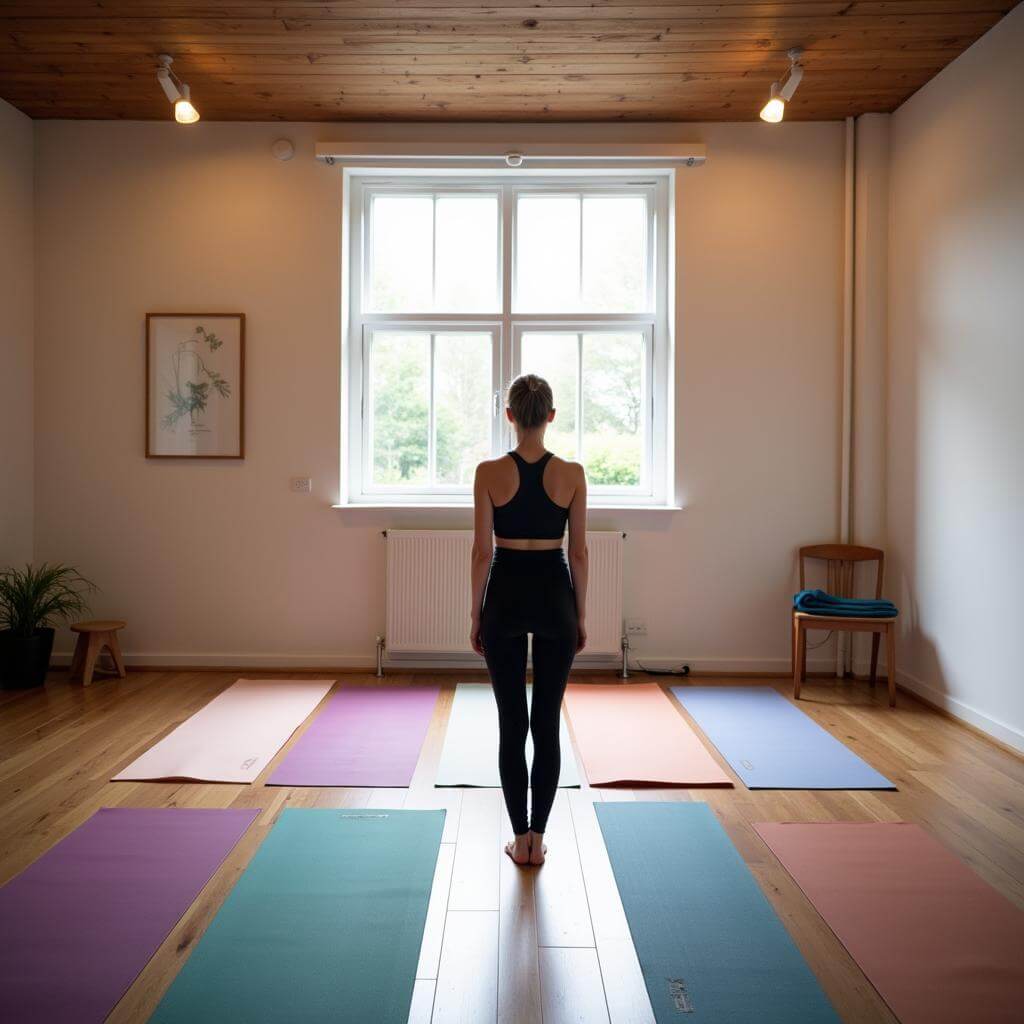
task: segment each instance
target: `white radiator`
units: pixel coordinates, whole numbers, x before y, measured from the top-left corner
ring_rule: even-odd
[[[480,660],[469,645],[469,614],[471,599],[470,568],[473,531],[429,530],[387,530],[385,647],[389,658],[399,660]],[[619,656],[622,631],[622,576],[623,534],[617,532],[588,532],[589,576],[587,607],[588,644],[578,661],[606,661]]]

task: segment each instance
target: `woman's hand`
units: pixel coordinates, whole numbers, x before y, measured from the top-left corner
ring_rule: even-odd
[[[480,634],[480,620],[474,617],[471,621],[470,642],[473,650],[480,655],[484,655],[484,650]]]
[[[585,621],[581,619],[578,621],[577,632],[577,639],[576,652],[578,653],[584,649],[587,639],[587,633]]]

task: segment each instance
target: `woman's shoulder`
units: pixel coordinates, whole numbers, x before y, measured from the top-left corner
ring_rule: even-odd
[[[507,455],[503,455],[493,459],[481,460],[476,467],[477,474],[486,475],[502,469],[508,466],[511,461]]]
[[[585,479],[585,470],[583,465],[579,462],[563,459],[556,455],[552,454],[550,461],[551,465],[561,474],[568,478],[576,480]]]
[[[493,459],[482,460],[476,467],[475,478],[477,482],[489,485],[495,483],[500,484],[512,475],[512,460],[507,456],[500,456]]]

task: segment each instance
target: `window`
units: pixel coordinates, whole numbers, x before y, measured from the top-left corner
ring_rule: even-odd
[[[347,437],[344,472],[348,503],[469,503],[475,466],[515,444],[502,401],[508,382],[520,373],[535,372],[552,383],[557,415],[546,436],[549,449],[585,464],[594,504],[651,506],[668,502],[670,360],[668,328],[668,175],[640,181],[602,177],[396,178],[350,171],[346,176],[349,197],[346,367]]]

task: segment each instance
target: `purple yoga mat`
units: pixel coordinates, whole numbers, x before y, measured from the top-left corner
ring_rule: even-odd
[[[439,687],[400,687],[354,686],[337,690],[269,779],[266,785],[376,787],[407,787],[411,781],[439,693]]]
[[[258,814],[258,809],[151,809],[103,808],[0,889],[0,1021],[23,1024],[100,1024],[114,1007]]]

